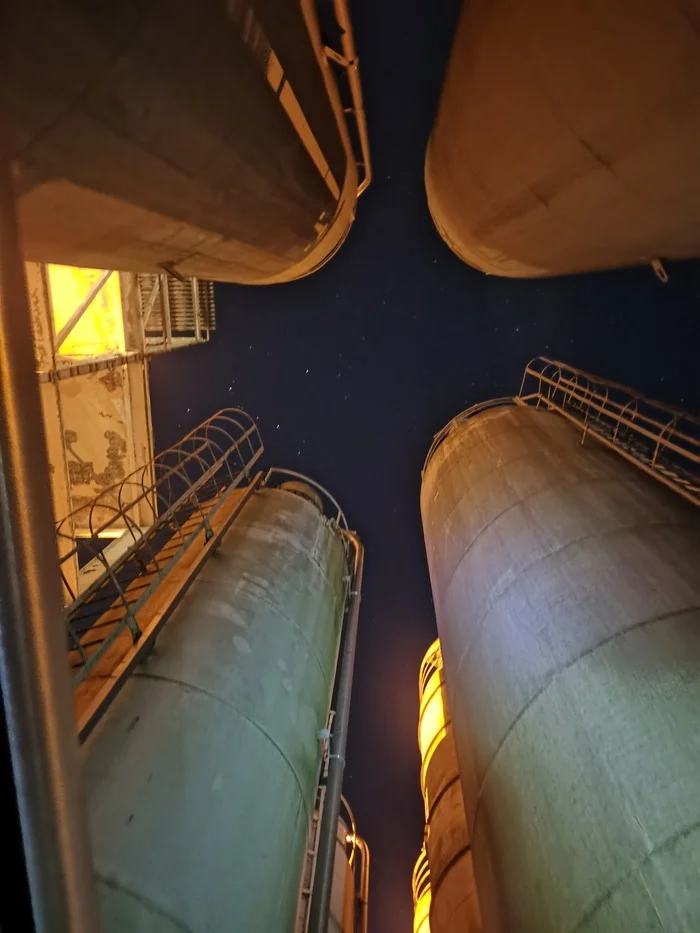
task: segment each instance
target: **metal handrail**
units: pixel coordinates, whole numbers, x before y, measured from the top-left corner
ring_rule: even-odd
[[[329,518],[340,528],[347,532],[349,528],[344,512],[333,495],[322,485],[305,474],[285,468],[270,467],[262,483],[263,487],[271,485],[272,476],[279,475],[289,477],[304,482],[321,495],[323,501],[326,507],[325,515]],[[328,510],[329,503],[333,509]]]
[[[630,388],[546,357],[536,357],[525,366],[519,394],[512,398],[500,398],[479,403],[457,415],[434,437],[423,467],[423,475],[436,450],[454,426],[490,408],[505,405],[543,407],[560,414],[582,430],[582,443],[589,434],[627,460],[695,505],[700,505],[700,418],[669,404],[648,398]]]
[[[499,397],[501,398],[492,399],[477,403],[466,409],[450,420],[434,437],[423,465],[422,474],[424,474],[431,459],[442,442],[455,425],[467,420],[484,411],[497,407],[514,405],[516,400],[512,397]]]
[[[344,109],[346,113],[350,113],[354,116],[360,145],[360,158],[356,158],[357,168],[362,169],[363,177],[357,188],[356,195],[358,199],[370,185],[372,178],[372,171],[368,132],[359,71],[359,62],[355,47],[353,30],[346,0],[333,0],[336,19],[341,35],[342,55],[328,46],[324,48],[327,57],[346,70],[352,102],[352,106]]]
[[[59,558],[64,585],[72,599],[67,609],[68,647],[78,655],[75,678],[79,683],[127,627],[135,644],[142,635],[136,615],[202,531],[207,539],[212,537],[211,519],[224,502],[229,492],[250,477],[250,471],[263,452],[262,440],[253,419],[240,409],[224,409],[203,422],[183,439],[58,523],[58,541],[68,545]],[[83,553],[103,567],[94,581],[81,593],[75,592],[66,570],[70,562],[74,568]],[[107,533],[116,532],[132,541],[113,561],[102,545]],[[88,540],[75,536],[75,526],[80,523],[90,531]],[[152,517],[144,528],[142,508]],[[109,625],[110,629],[106,635],[98,628]]]
[[[527,363],[516,403],[554,410],[582,429],[584,438],[589,434],[694,504],[700,505],[700,419],[674,406],[647,398],[632,389],[545,357],[538,357]]]
[[[357,908],[355,912],[355,922],[353,926],[353,933],[367,933],[368,925],[368,897],[369,891],[370,857],[369,848],[364,838],[358,835],[354,814],[346,798],[341,794],[340,800],[341,806],[340,820],[350,829],[345,838],[345,853],[352,870],[356,886],[355,897]]]
[[[351,807],[344,795],[340,795],[340,815],[339,819],[348,827],[348,831],[345,841],[346,854],[349,862],[352,866],[354,860],[355,846],[355,838],[357,834],[357,829],[355,817]]]
[[[637,424],[634,428],[651,440],[656,440],[658,429],[664,430],[672,423],[681,421],[700,429],[700,419],[680,409],[662,402],[650,399],[627,387],[575,369],[565,364],[539,357],[531,361],[525,368],[519,398],[526,400],[532,397],[543,399],[552,397],[552,391],[562,390],[569,405],[577,401],[602,414],[619,415],[623,424],[625,420],[624,411],[633,404],[645,403],[655,412],[664,412],[672,417],[669,422],[664,422],[651,415],[637,412],[636,417],[650,427]],[[675,429],[674,436],[698,452],[686,451],[682,446],[670,445],[670,449],[689,457],[695,462],[700,463],[700,437]],[[534,377],[538,383],[538,391],[534,393],[524,391],[529,377]],[[610,396],[611,391],[619,392],[623,398],[619,401]],[[541,388],[543,382],[549,389],[545,396]],[[547,376],[547,370],[554,367],[555,375]],[[539,363],[545,367],[540,373],[535,367]]]

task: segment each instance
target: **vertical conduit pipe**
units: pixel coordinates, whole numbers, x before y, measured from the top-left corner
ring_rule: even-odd
[[[313,885],[309,916],[308,933],[326,933],[328,927],[337,831],[341,799],[356,647],[364,561],[364,549],[356,533],[346,532],[355,553],[348,608],[348,616],[342,651],[342,655],[327,781],[325,801],[319,829],[316,870]]]

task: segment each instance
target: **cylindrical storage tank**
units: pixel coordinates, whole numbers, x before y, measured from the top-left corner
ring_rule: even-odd
[[[430,933],[480,933],[481,924],[470,843],[451,721],[444,680],[440,643],[436,640],[423,658],[419,680],[419,744],[422,758],[421,783],[426,813],[426,849],[430,872],[431,897],[430,916]]]
[[[453,45],[437,116],[427,151],[425,175],[429,207],[439,232],[459,258],[485,272],[507,276],[542,276],[624,266],[661,258],[677,259],[700,256],[700,2],[692,0],[520,0],[465,0]]]
[[[347,565],[342,536],[308,499],[281,489],[265,488],[253,494],[161,634],[151,656],[136,669],[84,747],[88,802],[104,933],[194,931],[264,933],[293,930],[301,875],[321,761],[319,730],[326,725],[345,600]]]
[[[4,50],[5,77],[0,92],[9,138],[25,257],[29,260],[142,272],[159,272],[165,266],[181,275],[253,284],[286,281],[308,274],[326,261],[344,240],[354,216],[359,175],[342,104],[349,103],[344,82],[342,101],[312,3],[281,0],[176,2],[172,0],[125,0],[119,4],[43,1],[15,6]],[[337,25],[331,43],[340,42]]]
[[[434,449],[424,471],[421,498],[424,532],[484,929],[492,933],[604,933],[700,930],[700,731],[700,523],[693,507],[589,436],[582,447],[580,433],[555,412],[503,405],[454,423]]]

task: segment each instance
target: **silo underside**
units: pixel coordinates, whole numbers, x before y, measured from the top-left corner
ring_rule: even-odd
[[[664,258],[679,259],[700,256],[700,14],[699,0],[657,0],[641,5],[633,0],[579,2],[575,0],[465,0],[426,157],[426,186],[431,213],[440,234],[460,258],[487,273],[517,277],[535,277],[631,265]]]
[[[181,275],[251,283],[288,280],[315,270],[342,243],[354,216],[358,173],[335,80],[325,56],[318,24],[310,5],[277,1],[182,4],[163,2],[84,5],[76,2],[17,7],[6,65],[11,78],[1,86],[8,124],[20,223],[26,259],[153,273],[165,265]]]

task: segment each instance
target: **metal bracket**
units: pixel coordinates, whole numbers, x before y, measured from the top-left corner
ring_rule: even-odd
[[[651,260],[651,265],[652,269],[657,277],[661,282],[665,284],[669,282],[669,277],[667,272],[661,260],[657,259]]]

